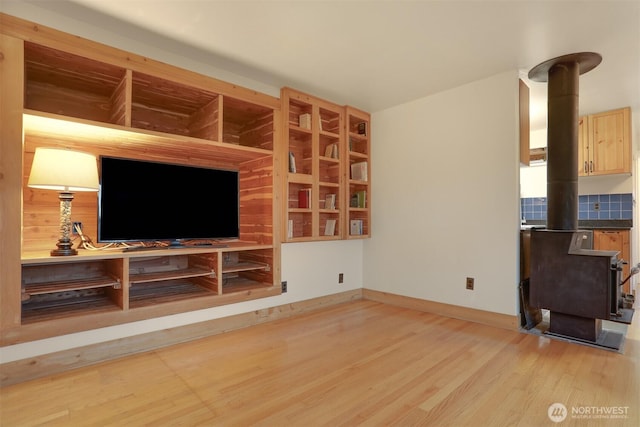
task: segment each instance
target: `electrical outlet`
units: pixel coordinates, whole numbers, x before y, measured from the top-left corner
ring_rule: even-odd
[[[594,205],[594,211],[599,211],[600,209],[600,204],[599,202],[595,202]]]
[[[286,293],[287,291],[287,281],[282,281],[281,284],[281,291],[282,293]]]
[[[75,235],[79,235],[77,228],[79,228],[82,232],[83,228],[82,222],[73,222],[72,225],[72,234]]]
[[[468,277],[466,279],[466,289],[469,290],[474,290],[474,278]]]
[[[339,273],[338,278],[338,283],[340,284],[344,283],[344,275],[343,273]]]

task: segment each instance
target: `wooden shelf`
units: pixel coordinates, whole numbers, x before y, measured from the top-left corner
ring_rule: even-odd
[[[232,264],[223,264],[223,273],[228,273],[245,271],[262,270],[269,269],[269,265],[264,263],[248,262],[240,262]]]
[[[72,280],[64,280],[52,282],[48,282],[37,284],[25,285],[24,293],[30,296],[35,295],[47,294],[55,292],[62,292],[89,289],[108,287],[119,289],[121,286],[120,280],[109,277],[101,277],[97,278]]]
[[[368,180],[357,180],[351,179],[351,170],[346,171],[348,176],[345,206],[349,206],[345,219],[345,227],[348,239],[360,239],[370,237],[371,233],[371,191],[369,183],[371,176],[371,165],[370,152],[371,148],[370,131],[370,114],[351,107],[346,107],[346,132],[348,141],[344,155],[348,160],[349,169],[353,163],[367,162],[366,176]],[[351,207],[351,198],[357,194],[364,194],[364,207]],[[357,226],[358,232],[352,233],[354,222]]]
[[[236,277],[232,278],[226,279],[225,280],[222,287],[223,291],[223,294],[228,294],[245,292],[249,292],[257,288],[265,288],[271,286],[270,284],[261,283],[253,280],[247,279],[243,277]]]
[[[345,132],[344,121],[344,107],[290,88],[282,88],[281,93],[284,130],[283,153],[293,153],[296,160],[297,173],[286,172],[286,181],[285,214],[283,218],[283,240],[292,242],[334,239],[343,237],[343,213],[339,210],[324,210],[325,196],[330,193],[336,195],[336,207],[342,205],[345,191],[344,176],[344,166],[347,159],[344,155]],[[311,188],[311,198],[309,208],[297,209],[298,191],[304,188]],[[335,236],[324,236],[326,217],[336,221]],[[300,122],[310,125],[301,129]]]
[[[184,152],[189,151],[190,164],[209,165],[225,165],[235,168],[245,162],[272,156],[273,152],[259,148],[239,146],[221,142],[205,140],[183,135],[174,135],[146,129],[134,129],[112,124],[99,124],[88,120],[73,118],[26,109],[24,114],[25,150],[34,151],[36,146],[50,145],[52,140],[62,142],[65,147],[99,154],[105,150],[106,144],[120,156],[127,156],[133,158],[144,158],[145,153],[156,152],[156,160],[179,162],[184,156]]]
[[[93,295],[62,299],[57,301],[51,301],[35,303],[31,302],[22,305],[22,323],[26,325],[33,324],[39,322],[50,322],[59,319],[77,316],[84,316],[101,313],[109,313],[121,311],[121,309],[117,306],[104,294]]]
[[[368,159],[368,155],[362,153],[351,151],[349,152],[349,156],[350,158],[359,159]]]
[[[198,268],[190,268],[168,272],[145,273],[137,274],[133,274],[130,276],[129,283],[133,285],[141,283],[150,282],[164,281],[178,279],[184,279],[196,277],[215,277],[215,271]]]

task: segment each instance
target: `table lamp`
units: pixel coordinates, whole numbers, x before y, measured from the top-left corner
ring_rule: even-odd
[[[77,255],[77,250],[73,249],[70,237],[71,233],[71,204],[74,192],[85,191],[98,191],[99,186],[96,157],[90,154],[63,149],[46,148],[40,147],[36,149],[28,182],[28,186],[33,188],[53,190],[59,191],[60,209],[60,238],[57,244],[57,249],[51,250],[51,255],[59,256]]]

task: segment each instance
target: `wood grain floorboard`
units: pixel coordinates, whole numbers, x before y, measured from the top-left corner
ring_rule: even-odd
[[[412,426],[640,426],[640,336],[637,318],[629,329],[623,354],[482,325],[364,300],[343,304],[292,317],[11,386],[1,388],[0,426],[136,426],[140,425],[169,426]],[[624,417],[615,419],[598,417],[571,418],[572,408],[626,407]],[[560,424],[553,424],[546,413],[550,405],[557,402],[566,405],[570,416]]]

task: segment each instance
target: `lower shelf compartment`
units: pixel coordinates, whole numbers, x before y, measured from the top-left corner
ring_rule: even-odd
[[[133,309],[161,303],[170,302],[199,297],[215,295],[216,293],[212,290],[194,283],[192,281],[176,279],[167,281],[143,283],[137,284],[131,287],[129,293],[129,303],[130,309]]]
[[[222,288],[222,292],[224,295],[233,293],[242,292],[247,292],[255,289],[262,288],[267,288],[271,286],[270,284],[258,282],[254,280],[249,279],[240,276],[238,277],[225,278],[223,282]]]
[[[111,311],[120,311],[121,309],[103,292],[96,292],[89,294],[85,293],[81,294],[69,296],[55,300],[36,301],[31,300],[22,304],[22,323],[27,324],[41,321],[52,320],[65,317]]]

